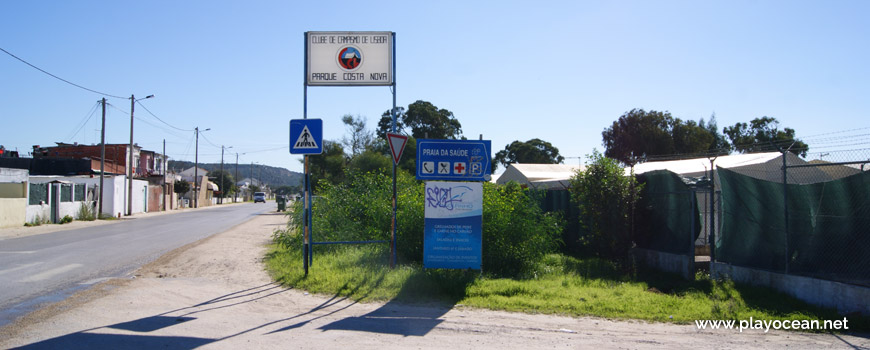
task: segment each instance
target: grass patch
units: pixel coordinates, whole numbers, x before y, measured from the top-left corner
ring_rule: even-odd
[[[301,248],[286,248],[275,245],[267,256],[267,266],[274,279],[283,284],[315,293],[344,296],[361,301],[380,301],[395,300],[412,303],[449,303],[498,310],[577,316],[595,316],[613,319],[635,319],[693,325],[694,320],[713,319],[812,320],[835,320],[843,318],[833,311],[812,306],[784,294],[767,289],[745,286],[728,281],[717,281],[699,273],[695,281],[685,281],[676,276],[643,269],[630,273],[622,272],[615,264],[597,259],[579,259],[559,254],[548,254],[533,271],[521,278],[495,278],[469,271],[443,270],[423,270],[419,265],[407,264],[388,269],[387,248],[382,246],[345,246],[323,250],[315,249],[313,266],[308,277],[304,277]],[[850,329],[869,330],[870,326],[867,317],[849,317]]]

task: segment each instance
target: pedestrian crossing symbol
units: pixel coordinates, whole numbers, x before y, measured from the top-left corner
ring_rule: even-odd
[[[322,154],[322,140],[323,128],[321,119],[296,119],[290,121],[290,154]]]
[[[296,142],[293,148],[298,149],[317,149],[318,145],[311,135],[308,127],[304,125],[302,132]]]

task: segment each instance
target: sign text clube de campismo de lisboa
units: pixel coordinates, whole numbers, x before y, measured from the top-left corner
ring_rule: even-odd
[[[306,32],[306,53],[307,57],[306,78],[306,83],[311,86],[322,85],[393,85],[393,32]]]

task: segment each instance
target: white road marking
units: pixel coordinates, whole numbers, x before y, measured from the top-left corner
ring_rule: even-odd
[[[63,266],[42,272],[31,276],[20,281],[21,282],[35,282],[45,280],[60,274],[62,274],[83,266],[84,265],[76,263]]]
[[[0,251],[0,254],[31,254],[36,253],[36,251]]]
[[[0,275],[28,268],[34,266],[42,264],[42,262],[38,262],[36,263],[27,264],[21,265],[16,267],[3,270],[0,270]]]

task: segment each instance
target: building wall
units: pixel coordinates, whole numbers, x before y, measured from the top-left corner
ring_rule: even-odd
[[[16,227],[23,226],[26,221],[26,215],[25,217],[27,200],[26,198],[0,198],[0,228],[11,227]]]
[[[103,214],[116,217],[120,214],[125,215],[126,202],[125,198],[126,186],[125,177],[121,175],[113,176],[108,175],[104,177],[103,204]],[[94,194],[93,198],[87,198],[90,200],[98,201],[100,176],[32,176],[30,182],[34,184],[47,183],[54,181],[67,181],[73,183],[80,183],[87,184],[89,188],[94,188]],[[40,205],[27,205],[26,214],[26,222],[32,222],[37,216],[46,217],[51,214],[49,210],[49,204],[45,203]],[[69,203],[60,203],[61,212],[68,213],[74,209],[73,214],[77,214],[79,208],[78,204],[73,206]],[[147,186],[147,181],[139,180],[134,180],[134,193],[137,187]],[[144,205],[140,205],[138,209],[140,213],[144,209]],[[53,188],[49,194],[49,196],[53,195]],[[134,201],[134,213],[137,209]]]

